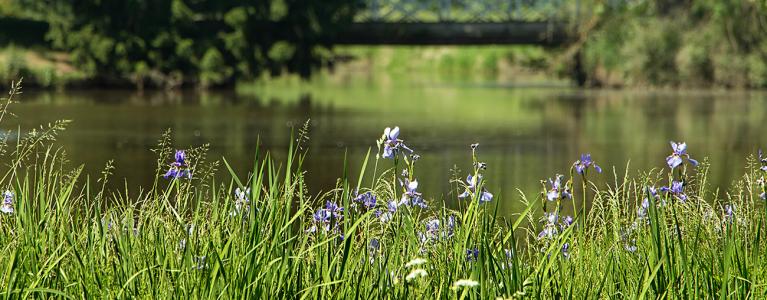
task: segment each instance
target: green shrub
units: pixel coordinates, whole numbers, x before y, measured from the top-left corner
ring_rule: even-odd
[[[55,68],[52,66],[46,66],[41,68],[33,70],[32,78],[35,82],[41,86],[46,88],[51,87],[57,84],[58,79]]]
[[[714,79],[713,73],[714,73],[710,50],[711,36],[708,34],[696,32],[688,35],[688,38],[677,54],[675,60],[675,62],[679,69],[680,81],[687,85],[706,86],[712,83]]]
[[[28,65],[23,50],[19,49],[15,47],[11,46],[5,50],[4,54],[5,58],[3,62],[0,66],[0,76],[4,82],[9,82],[18,78],[24,77],[28,75]]]
[[[753,53],[749,54],[747,58],[748,71],[748,80],[751,87],[758,88],[767,88],[767,55],[765,55],[766,51],[765,53]]]
[[[202,87],[207,87],[224,83],[229,80],[232,73],[232,69],[226,65],[222,54],[215,48],[209,48],[202,57],[199,68],[200,69],[199,82]]]

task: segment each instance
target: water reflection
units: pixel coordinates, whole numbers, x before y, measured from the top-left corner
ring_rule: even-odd
[[[519,209],[517,188],[529,194],[539,191],[539,180],[566,172],[581,153],[589,152],[605,170],[601,182],[613,182],[613,168],[622,175],[629,160],[632,174],[638,169],[661,168],[670,150],[669,140],[686,141],[693,157],[708,157],[712,163],[710,175],[713,184],[724,187],[743,172],[745,157],[767,142],[761,131],[767,109],[764,93],[730,92],[710,93],[612,91],[586,91],[561,88],[515,88],[463,85],[407,85],[383,88],[366,84],[323,85],[298,88],[290,85],[233,92],[163,92],[145,93],[106,91],[55,93],[26,93],[14,110],[18,117],[5,124],[6,129],[29,128],[58,119],[70,119],[75,121],[59,140],[73,163],[86,163],[86,171],[96,176],[107,160],[115,158],[115,187],[122,187],[124,178],[133,186],[151,183],[156,159],[150,149],[166,128],[171,128],[178,149],[209,142],[213,159],[224,156],[243,174],[249,169],[257,138],[280,159],[287,150],[291,127],[298,127],[307,119],[311,119],[311,134],[305,166],[310,186],[315,191],[332,188],[342,171],[344,158],[348,157],[351,170],[358,170],[365,153],[387,126],[399,125],[402,129],[402,136],[421,156],[417,173],[421,188],[427,197],[444,197],[450,205],[456,198],[450,187],[451,169],[458,168],[460,177],[465,177],[471,162],[469,144],[478,142],[480,159],[488,163],[487,179],[503,210],[509,212]]]

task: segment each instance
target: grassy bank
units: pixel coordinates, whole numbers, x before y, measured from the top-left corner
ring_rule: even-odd
[[[530,83],[567,82],[567,79],[556,76],[555,64],[554,60],[558,52],[538,46],[391,46],[371,47],[367,46],[351,47],[347,46],[334,49],[337,57],[350,59],[338,64],[337,69],[341,72],[363,74],[370,76],[385,76],[413,78],[419,78],[424,81],[439,82],[475,82],[488,83],[492,82],[503,83]]]
[[[333,69],[317,69],[311,80],[318,81],[359,76],[381,78],[406,78],[410,80],[430,82],[456,82],[460,83],[475,82],[485,83],[492,82],[503,84],[519,83],[524,84],[555,83],[568,84],[567,79],[558,78],[551,74],[551,55],[542,48],[531,46],[500,46],[466,47],[449,46],[433,47],[350,47],[337,47],[334,51],[335,62]],[[56,52],[44,49],[9,46],[0,50],[0,80],[8,82],[21,77],[25,78],[27,87],[49,89],[114,87],[112,86],[135,87],[135,82],[127,79],[121,80],[114,78],[110,81],[82,71],[72,61],[71,55],[63,52]],[[285,74],[274,76],[264,74],[259,80],[241,81],[240,85],[252,83],[272,84],[286,81],[303,80],[296,75]]]
[[[61,52],[57,52],[44,49],[10,46],[0,49],[0,81],[5,84],[19,78],[26,78],[26,85],[29,87],[51,89],[78,86],[83,86],[88,79],[87,75],[76,68],[72,63],[68,54]]]
[[[582,157],[576,164],[552,171],[552,181],[542,181],[541,193],[504,199],[492,194],[503,187],[488,185],[481,145],[466,146],[466,158],[474,167],[454,175],[454,197],[462,199],[457,209],[444,208],[443,201],[418,192],[418,158],[405,147],[418,148],[418,141],[408,139],[406,127],[400,135],[370,132],[371,149],[360,169],[348,170],[335,186],[319,191],[305,188],[303,164],[306,138],[314,138],[305,127],[297,130],[284,161],[275,161],[269,153],[255,152],[251,171],[242,175],[231,170],[242,168],[206,157],[206,145],[178,150],[166,133],[154,149],[158,157],[154,183],[138,193],[104,190],[112,169],[108,163],[103,174],[89,176],[67,162],[65,151],[56,146],[55,137],[66,127],[63,121],[5,140],[1,177],[4,198],[0,210],[0,295],[7,298],[99,298],[241,298],[257,296],[271,298],[545,298],[763,298],[766,294],[765,281],[764,200],[766,160],[752,158],[741,179],[721,194],[707,182],[707,161],[697,164],[677,145],[669,158],[657,157],[675,168],[618,174],[600,173],[590,158]],[[496,215],[497,204],[507,201],[521,201],[526,209],[513,216]],[[611,184],[597,185],[590,181],[599,176],[609,176]],[[212,175],[217,168],[230,175],[219,179]],[[18,89],[10,95],[18,100]]]

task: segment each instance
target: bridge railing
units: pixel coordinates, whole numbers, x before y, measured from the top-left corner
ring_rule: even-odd
[[[362,0],[364,7],[355,18],[356,22],[426,23],[447,22],[460,23],[534,21],[567,21],[577,19],[581,13],[581,0],[428,0]]]

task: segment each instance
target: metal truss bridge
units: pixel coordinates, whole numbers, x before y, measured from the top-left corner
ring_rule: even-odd
[[[383,44],[406,45],[450,45],[485,44],[524,44],[557,45],[564,43],[568,40],[568,28],[579,18],[581,6],[580,0],[414,0],[361,0],[363,5],[355,17],[353,23],[340,30],[332,42],[336,44],[353,44],[372,45]]]

